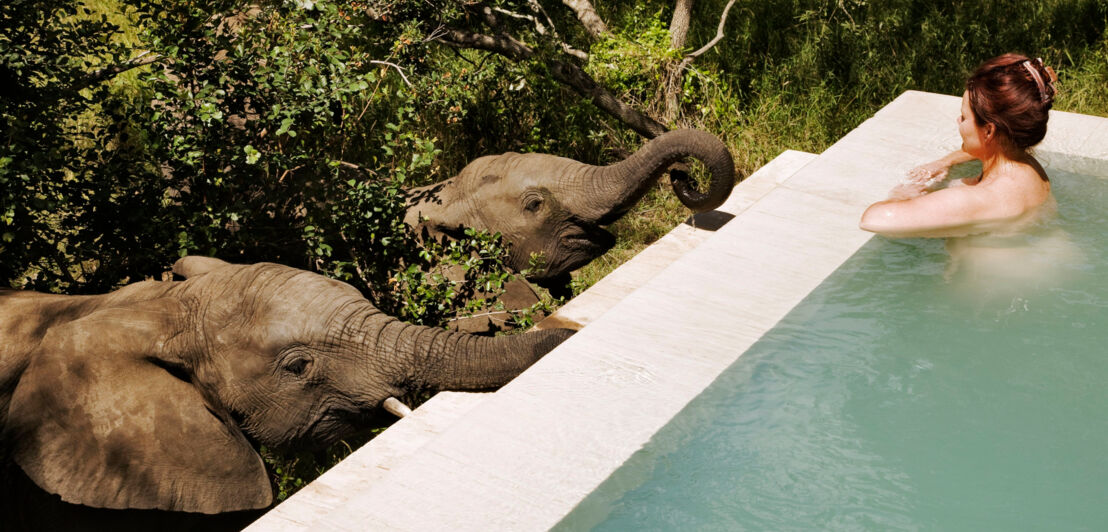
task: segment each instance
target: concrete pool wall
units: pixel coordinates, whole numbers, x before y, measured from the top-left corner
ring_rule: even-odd
[[[934,159],[960,146],[954,122],[961,100],[956,97],[908,91],[818,156],[789,151],[739,185],[724,209],[735,216],[713,232],[682,226],[556,313],[555,321],[588,324],[575,336],[495,394],[440,394],[254,524],[255,530],[542,530],[556,524],[803,298],[873,236],[856,228],[864,206],[880,199],[911,167]],[[1037,155],[1048,166],[1073,173],[1108,176],[1108,118],[1055,112]]]

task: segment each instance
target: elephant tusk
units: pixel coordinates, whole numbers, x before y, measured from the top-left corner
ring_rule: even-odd
[[[388,397],[383,403],[383,407],[389,412],[401,418],[411,414],[412,410],[407,406],[394,397]]]

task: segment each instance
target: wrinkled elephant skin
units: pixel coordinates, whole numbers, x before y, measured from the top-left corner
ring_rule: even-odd
[[[572,334],[561,330],[488,338],[411,325],[382,313],[351,286],[308,272],[274,264],[231,265],[215,259],[188,256],[173,266],[187,281],[140,282],[101,296],[64,296],[0,290],[0,448],[7,468],[18,467],[34,484],[68,502],[100,508],[162,509],[187,512],[216,513],[267,507],[273,500],[269,479],[252,442],[274,447],[317,448],[367,428],[388,397],[403,397],[416,391],[491,389],[504,384]]]
[[[437,184],[412,190],[405,219],[409,225],[433,235],[460,236],[466,227],[501,233],[510,245],[509,266],[517,272],[529,269],[533,256],[538,256],[541,267],[531,269],[527,278],[540,282],[561,279],[604,253],[614,245],[615,238],[603,228],[621,217],[637,203],[672,164],[693,156],[703,162],[711,174],[711,181],[705,194],[696,190],[686,174],[671,173],[675,194],[687,206],[697,213],[717,208],[728,197],[735,182],[734,162],[726,145],[710,133],[694,130],[679,130],[664,134],[652,140],[622,162],[604,167],[588,165],[571,159],[544,154],[508,153],[478,158],[465,167],[457,176]]]

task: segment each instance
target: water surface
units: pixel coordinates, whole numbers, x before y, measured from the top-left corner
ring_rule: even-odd
[[[1060,212],[1049,234],[1066,239],[1066,248],[1081,250],[1048,262],[1050,271],[1036,278],[996,281],[979,270],[949,271],[949,257],[941,239],[891,240],[876,237],[819,287],[564,520],[557,528],[609,530],[1101,530],[1108,525],[1108,230],[1108,183],[1101,179],[1051,172]]]

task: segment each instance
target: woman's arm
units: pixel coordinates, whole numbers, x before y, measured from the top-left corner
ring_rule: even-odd
[[[949,177],[949,171],[952,166],[974,160],[976,158],[961,150],[956,150],[937,160],[916,167],[908,171],[909,182],[930,187],[938,184],[945,180]]]
[[[971,233],[974,222],[989,206],[982,198],[987,194],[967,193],[956,188],[932,192],[931,188],[949,177],[949,170],[953,165],[968,162],[976,158],[961,150],[956,150],[939,159],[914,168],[908,172],[908,179],[894,187],[886,200],[873,204],[865,211],[859,224],[861,229],[893,237],[919,237],[958,236]]]
[[[1013,213],[1004,212],[1003,202],[995,201],[990,192],[976,187],[953,187],[907,199],[891,199],[875,203],[864,212],[859,224],[861,229],[892,237],[904,238],[921,237],[942,237],[963,236],[989,230],[997,224],[1009,220]]]

